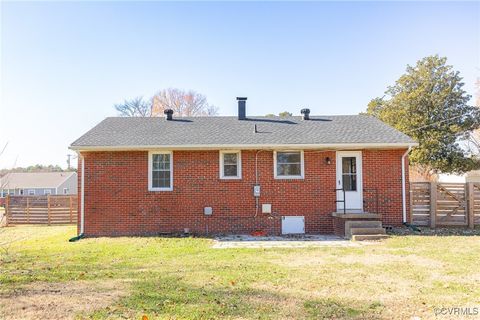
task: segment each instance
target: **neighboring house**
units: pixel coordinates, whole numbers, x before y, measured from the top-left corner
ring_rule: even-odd
[[[147,235],[188,232],[197,234],[248,233],[259,230],[269,234],[292,233],[334,233],[344,227],[336,221],[345,218],[359,219],[363,218],[378,219],[386,225],[399,226],[408,219],[408,166],[407,151],[418,144],[407,136],[373,117],[365,115],[333,116],[309,116],[309,109],[302,110],[303,117],[272,118],[268,117],[245,117],[246,98],[238,98],[238,117],[201,117],[177,118],[170,113],[164,118],[107,118],[69,146],[79,154],[79,232],[87,236]],[[343,192],[335,189],[345,189],[347,215],[343,213]]]
[[[442,183],[457,183],[476,182],[480,182],[480,170],[473,170],[461,175],[453,174],[439,174],[438,181],[438,182]]]
[[[21,195],[26,196],[53,195],[68,195],[77,194],[77,172],[36,172],[34,173],[9,173],[0,179],[0,197],[5,197],[6,195],[17,196]]]
[[[470,171],[465,174],[466,182],[480,182],[480,170],[474,170]]]

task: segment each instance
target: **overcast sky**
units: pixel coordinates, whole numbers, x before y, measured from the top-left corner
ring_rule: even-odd
[[[106,117],[117,115],[112,106],[126,98],[141,96],[149,97],[162,88],[175,87],[195,90],[206,95],[210,103],[218,106],[221,115],[236,115],[236,96],[247,96],[247,115],[263,115],[286,110],[298,115],[301,108],[308,107],[315,114],[356,114],[363,111],[371,98],[379,96],[403,73],[407,64],[413,64],[424,56],[435,54],[448,57],[449,61],[463,75],[467,91],[472,94],[480,63],[480,2],[451,3],[445,2],[407,2],[385,3],[378,2],[238,3],[83,2],[16,3],[2,1],[1,6],[1,67],[0,144],[10,143],[0,161],[0,167],[25,166],[38,163],[66,165],[69,144]]]

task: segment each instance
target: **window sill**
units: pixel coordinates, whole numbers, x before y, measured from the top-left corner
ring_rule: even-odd
[[[148,191],[151,192],[166,192],[173,191],[173,188],[149,188]]]
[[[296,180],[303,180],[304,178],[304,176],[275,176],[274,178],[278,180],[287,180],[291,179]]]
[[[220,177],[220,180],[240,180],[243,178],[241,177]]]

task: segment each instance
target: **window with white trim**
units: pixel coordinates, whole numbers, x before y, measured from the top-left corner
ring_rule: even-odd
[[[29,191],[28,189],[28,195],[32,196],[35,195],[35,190],[34,189],[30,189]]]
[[[241,179],[241,151],[220,151],[220,179]]]
[[[68,194],[69,190],[69,188],[63,188],[63,194]]]
[[[274,154],[274,174],[275,178],[280,179],[300,179],[304,177],[304,160],[303,151],[275,151]]]
[[[44,191],[44,195],[51,195],[51,193],[52,193],[50,189],[45,189]]]
[[[20,196],[24,195],[24,190],[23,189],[19,189],[19,195],[22,195]]]
[[[149,191],[173,191],[173,153],[169,151],[156,152],[153,151],[149,153]]]

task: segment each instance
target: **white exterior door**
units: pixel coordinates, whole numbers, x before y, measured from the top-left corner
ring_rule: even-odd
[[[337,189],[345,190],[345,193],[342,191],[337,191],[337,200],[345,200],[345,207],[351,212],[363,212],[362,167],[362,155],[361,151],[338,151],[336,159],[337,185]],[[344,206],[343,202],[337,201],[337,211],[343,211]],[[343,198],[345,194],[345,199]]]

